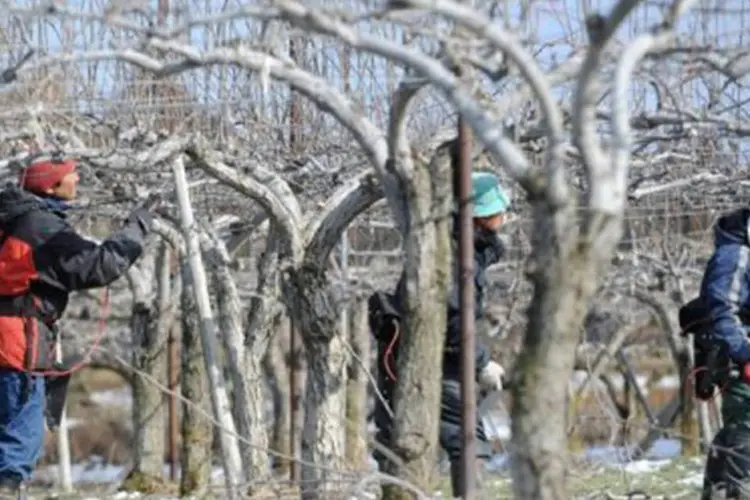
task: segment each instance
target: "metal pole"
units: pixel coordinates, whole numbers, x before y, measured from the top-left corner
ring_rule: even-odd
[[[299,340],[299,334],[292,314],[290,314],[290,361],[289,366],[290,374],[289,378],[290,402],[290,455],[291,459],[290,468],[290,478],[292,485],[298,485],[301,478],[301,469],[298,460],[302,435],[297,426],[300,404],[301,394],[297,394],[300,390],[299,371],[298,367],[300,362],[298,348]],[[299,97],[295,92],[291,92],[289,115],[289,147],[293,154],[298,151],[302,120],[299,102]],[[289,58],[293,61],[298,61],[297,38],[291,37],[289,41]]]
[[[472,204],[471,155],[471,130],[463,118],[459,116],[458,134],[459,148],[458,196],[459,202],[459,276],[461,343],[461,358],[462,438],[461,461],[463,499],[468,500],[476,499],[476,423],[477,419],[475,377],[475,320],[474,255]]]
[[[177,481],[178,457],[178,435],[179,431],[178,412],[178,403],[177,392],[179,388],[179,346],[176,331],[178,327],[176,324],[169,330],[168,341],[168,388],[170,392],[169,397],[168,411],[169,431],[169,445],[170,481]]]

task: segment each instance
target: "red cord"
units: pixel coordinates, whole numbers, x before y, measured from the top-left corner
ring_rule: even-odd
[[[399,322],[394,318],[393,321],[394,333],[385,351],[383,363],[387,374],[390,379],[395,382],[397,378],[395,374],[395,359],[394,352],[400,333]]]

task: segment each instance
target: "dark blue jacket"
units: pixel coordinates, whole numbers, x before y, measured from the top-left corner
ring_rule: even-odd
[[[750,361],[750,346],[747,335],[748,329],[742,322],[739,315],[741,309],[750,308],[750,225],[750,208],[744,208],[720,217],[715,229],[715,250],[707,265],[701,286],[701,296],[710,312],[715,336],[719,342],[723,342],[731,359],[736,363],[741,365]]]
[[[454,379],[460,378],[461,352],[460,307],[459,282],[458,235],[457,228],[454,232],[454,247],[456,251],[453,257],[453,282],[449,294],[447,308],[448,320],[443,365],[443,378]],[[496,233],[474,228],[474,275],[475,297],[475,320],[480,321],[484,317],[485,299],[487,284],[486,272],[487,268],[498,262],[504,253],[502,242]],[[490,361],[490,354],[487,348],[477,341],[476,345],[475,360],[477,372],[483,369]],[[403,274],[396,288],[396,299],[399,304],[403,304],[405,295],[405,282]]]

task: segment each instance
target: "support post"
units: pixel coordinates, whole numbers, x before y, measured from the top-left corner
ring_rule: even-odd
[[[63,407],[57,433],[58,462],[60,486],[64,493],[72,493],[73,491],[71,462],[70,449],[67,421],[66,408]],[[62,362],[63,357],[61,336],[59,331],[56,336],[55,345],[55,356],[57,363]]]
[[[476,498],[476,451],[477,447],[476,426],[477,418],[475,372],[476,368],[475,355],[475,320],[474,257],[472,199],[471,130],[463,118],[459,116],[458,135],[459,146],[458,185],[459,215],[459,277],[461,344],[461,384],[462,416],[461,420],[462,434],[461,465],[464,500],[472,500]]]
[[[181,227],[185,240],[190,273],[192,279],[199,318],[200,331],[204,360],[208,377],[211,399],[214,415],[219,424],[219,438],[227,488],[227,498],[236,498],[238,488],[242,481],[242,463],[236,429],[227,392],[222,373],[216,362],[216,346],[217,330],[211,307],[206,274],[201,252],[199,235],[190,200],[187,180],[183,158],[179,155],[173,162],[176,195],[179,207]]]

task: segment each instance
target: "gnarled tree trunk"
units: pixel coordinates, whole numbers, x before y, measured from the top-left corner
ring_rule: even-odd
[[[152,377],[158,380],[164,380],[166,373],[166,333],[160,330],[159,309],[166,308],[170,298],[170,283],[169,268],[164,269],[162,254],[154,267],[153,255],[147,255],[140,267],[132,267],[127,273],[134,296],[131,323],[131,333],[133,341],[132,362],[137,372],[133,378],[133,403],[132,412],[134,436],[134,462],[133,469],[124,486],[128,489],[139,489],[144,483],[163,478],[164,473],[165,435],[164,397],[161,390],[145,377]],[[148,279],[155,268],[157,276],[157,291],[156,304],[151,298],[153,280]]]
[[[292,300],[289,305],[290,314],[295,315],[295,322],[300,325],[308,365],[305,398],[305,422],[302,441],[303,460],[316,466],[302,465],[302,497],[307,500],[320,500],[328,498],[341,489],[343,462],[345,454],[345,433],[344,418],[346,403],[346,370],[348,354],[346,350],[346,340],[340,335],[336,301],[332,296],[332,290],[325,271],[317,264],[307,263],[300,268],[290,273],[290,278],[285,284],[290,292],[285,295]]]
[[[181,296],[181,336],[182,340],[181,359],[181,388],[182,396],[191,402],[183,404],[181,429],[182,437],[180,495],[194,494],[210,484],[211,466],[212,425],[201,410],[210,414],[210,405],[207,380],[201,343],[195,294],[192,288],[192,280],[186,259],[182,258],[180,270],[183,284]]]
[[[534,208],[534,233],[533,250],[529,264],[529,275],[534,285],[534,294],[528,310],[528,323],[521,354],[517,362],[513,387],[512,438],[514,489],[517,498],[568,499],[564,480],[567,461],[566,412],[560,410],[568,404],[568,383],[574,366],[576,349],[589,304],[610,261],[612,251],[620,234],[622,217],[590,214],[592,227],[601,230],[591,241],[584,237],[585,232],[577,226],[574,203],[554,207],[540,200]]]
[[[394,419],[391,449],[403,461],[403,465],[391,464],[389,472],[424,489],[432,488],[437,454],[441,391],[442,365],[445,337],[448,291],[451,284],[451,236],[452,220],[450,215],[453,204],[451,142],[441,146],[428,164],[416,162],[407,189],[408,222],[405,246],[406,253],[405,274],[407,294],[397,364],[397,381],[392,400]],[[395,484],[387,484],[383,486],[384,500],[413,499],[413,493]]]
[[[239,436],[244,439],[239,443],[246,478],[253,482],[266,480],[270,470],[266,450],[268,439],[264,423],[264,407],[265,403],[261,364],[261,359],[257,356],[250,356],[245,347],[245,336],[243,330],[242,309],[238,292],[229,268],[229,257],[220,241],[214,240],[215,249],[213,262],[217,305],[219,312],[220,328],[227,356],[227,367],[233,388],[233,414]]]

